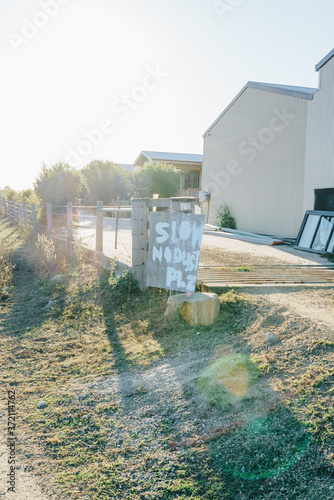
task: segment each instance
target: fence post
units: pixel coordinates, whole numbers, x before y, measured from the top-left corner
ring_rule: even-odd
[[[18,207],[16,201],[14,201],[14,222],[17,223],[18,223]]]
[[[119,214],[118,210],[116,210],[116,214],[115,231],[115,249],[117,249],[118,230],[119,226]],[[117,196],[117,209],[121,208],[120,207],[120,198],[121,197]]]
[[[195,203],[196,199],[193,197],[175,197],[170,199],[170,207],[171,213],[180,213],[178,212],[187,213],[195,213]]]
[[[36,206],[37,205],[33,204],[31,206],[31,216],[32,220],[33,232],[37,233],[37,215]]]
[[[102,200],[97,202],[96,215],[96,252],[103,252],[103,204]]]
[[[159,194],[153,194],[153,199],[159,199]],[[152,211],[155,212],[157,211],[157,207],[154,207],[153,206]]]
[[[27,225],[27,221],[28,223],[27,218],[28,220],[27,215],[27,206],[25,202],[23,205],[23,223],[26,227]]]
[[[19,223],[22,224],[23,224],[23,203],[20,202],[19,205]]]
[[[67,249],[70,250],[73,239],[73,203],[68,201],[67,206]]]
[[[52,233],[52,203],[47,203],[47,233],[50,234]]]
[[[5,197],[4,200],[4,204],[5,212],[5,216],[8,216],[8,201]]]
[[[142,199],[133,199],[132,202],[132,271],[139,284],[140,290],[145,291],[146,289],[146,272],[148,249],[148,223],[149,217],[148,198],[144,198]]]

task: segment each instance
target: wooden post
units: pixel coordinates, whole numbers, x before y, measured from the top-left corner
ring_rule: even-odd
[[[176,198],[171,198],[170,203],[170,209],[172,213],[180,213],[178,212],[187,213],[195,213],[195,203],[196,199],[193,197],[174,197]]]
[[[96,252],[103,252],[103,204],[102,200],[97,202],[96,215]]]
[[[23,205],[23,223],[26,227],[27,225],[28,220],[27,211],[27,206],[25,202]]]
[[[117,249],[117,240],[118,236],[119,220],[119,214],[118,210],[116,210],[116,215],[115,232],[115,249]],[[120,198],[121,197],[117,196],[117,209],[119,209],[120,207]]]
[[[23,225],[24,221],[23,220],[23,203],[19,203],[19,223]]]
[[[5,212],[5,216],[8,216],[8,201],[4,196],[4,204]]]
[[[50,234],[52,233],[52,205],[51,203],[47,203],[47,233]]]
[[[14,219],[15,223],[18,223],[18,203],[17,205],[16,201],[14,201]]]
[[[146,291],[146,272],[148,249],[148,223],[149,217],[148,198],[142,199],[133,199],[132,202],[132,269],[134,276],[137,280],[142,291]]]
[[[159,199],[159,194],[153,194],[153,199]],[[155,212],[157,211],[157,207],[153,207],[152,211]]]
[[[71,250],[71,247],[73,239],[73,203],[68,201],[67,206],[67,247],[68,251]]]
[[[33,232],[37,232],[37,215],[36,206],[37,205],[33,204],[31,206],[31,216],[32,220]]]

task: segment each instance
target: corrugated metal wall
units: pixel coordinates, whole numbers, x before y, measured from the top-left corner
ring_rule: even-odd
[[[313,101],[310,102],[308,118],[306,158],[305,171],[305,194],[303,207],[305,211],[314,208],[314,189],[329,188],[334,188],[334,58],[332,58],[319,70],[319,83],[320,89],[315,95]]]
[[[202,188],[212,193],[211,208],[211,221],[213,222],[214,207],[224,202],[231,207],[239,229],[261,233],[293,237],[297,235],[303,216],[305,155],[308,100],[247,88],[244,92],[204,139],[204,157],[202,177]]]

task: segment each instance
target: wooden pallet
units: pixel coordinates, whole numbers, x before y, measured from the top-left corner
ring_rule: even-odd
[[[257,266],[248,271],[239,271],[234,268],[204,267],[199,267],[197,281],[202,291],[208,291],[211,289],[230,287],[277,286],[323,286],[334,287],[334,266],[325,266],[316,265],[312,266]]]

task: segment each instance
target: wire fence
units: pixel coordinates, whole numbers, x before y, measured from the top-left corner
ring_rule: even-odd
[[[43,232],[55,238],[66,240],[69,247],[79,240],[91,250],[102,252],[111,257],[118,253],[124,254],[129,261],[132,257],[131,205],[122,203],[118,199],[116,205],[104,206],[102,202],[88,206],[78,206],[70,202],[65,205],[53,205],[49,203],[42,205],[27,204],[9,200],[4,196],[0,194],[0,206],[1,212],[17,225],[24,226],[35,232]]]

